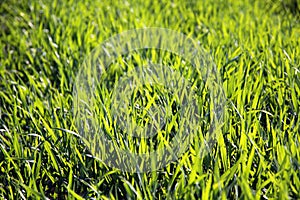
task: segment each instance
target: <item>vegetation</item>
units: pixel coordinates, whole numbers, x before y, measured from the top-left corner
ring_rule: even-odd
[[[276,1],[265,1],[251,0],[241,1],[229,0],[181,1],[152,1],[148,0],[118,1],[107,2],[96,0],[77,1],[41,0],[25,1],[7,0],[0,3],[0,154],[0,197],[6,199],[39,199],[84,199],[88,198],[111,199],[123,199],[127,198],[140,199],[214,199],[218,198],[267,199],[300,199],[300,97],[300,44],[299,3]],[[127,30],[145,27],[161,27],[179,31],[199,41],[201,45],[212,57],[220,74],[226,98],[225,115],[220,137],[209,153],[204,156],[199,156],[196,140],[180,158],[161,169],[152,172],[138,173],[131,173],[112,168],[93,156],[81,138],[73,113],[73,88],[76,76],[85,57],[102,42],[112,36]],[[166,59],[174,63],[177,59],[170,56]],[[210,129],[203,124],[203,131]]]

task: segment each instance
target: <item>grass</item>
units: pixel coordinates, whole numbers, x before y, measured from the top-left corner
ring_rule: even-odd
[[[300,37],[299,15],[280,1],[215,1],[209,0],[189,3],[164,1],[126,1],[104,2],[96,0],[78,1],[16,1],[12,0],[0,2],[0,47],[0,196],[5,199],[20,198],[80,199],[85,198],[116,199],[132,198],[145,199],[200,199],[231,198],[254,199],[300,199],[300,123],[299,119],[300,69]],[[85,57],[104,40],[125,30],[144,27],[163,27],[179,31],[198,40],[206,51],[211,54],[221,76],[226,97],[225,119],[221,135],[209,154],[200,157],[196,139],[187,152],[176,161],[159,170],[146,173],[131,173],[112,168],[94,157],[81,139],[72,110],[73,102],[73,88],[76,76]],[[210,127],[202,125],[204,134]],[[176,59],[168,60],[175,63]],[[201,141],[200,133],[197,140]]]

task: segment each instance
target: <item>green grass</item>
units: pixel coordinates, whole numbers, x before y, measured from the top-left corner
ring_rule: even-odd
[[[36,198],[44,199],[73,198],[77,199],[88,198],[119,199],[129,198],[152,199],[200,199],[232,198],[253,199],[277,199],[300,198],[300,121],[299,117],[300,93],[300,34],[299,15],[291,5],[282,1],[260,1],[208,0],[190,3],[146,0],[106,2],[96,0],[78,1],[17,1],[11,0],[0,3],[0,129],[0,196],[5,199]],[[210,153],[200,157],[196,139],[187,152],[182,155],[179,160],[159,170],[146,173],[130,173],[111,168],[91,155],[90,151],[80,138],[73,113],[73,88],[76,76],[85,57],[102,42],[112,36],[126,30],[145,27],[162,27],[179,31],[198,40],[206,51],[211,54],[221,76],[226,97],[225,118],[222,133]],[[210,128],[203,124],[203,134]]]

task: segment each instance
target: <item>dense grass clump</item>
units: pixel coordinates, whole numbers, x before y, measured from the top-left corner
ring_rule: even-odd
[[[0,197],[5,199],[68,198],[83,199],[87,198],[116,199],[134,198],[145,199],[192,199],[239,198],[252,199],[259,198],[266,199],[273,198],[277,199],[300,198],[300,106],[300,44],[299,5],[296,0],[286,5],[279,1],[258,1],[254,0],[238,1],[232,0],[224,1],[216,0],[182,2],[140,0],[107,2],[98,0],[76,1],[43,0],[25,1],[12,0],[0,2],[0,173]],[[211,151],[203,156],[199,155],[197,140],[202,141],[201,134],[177,162],[172,162],[163,169],[147,173],[130,173],[111,168],[93,156],[82,140],[77,128],[72,110],[73,100],[73,88],[76,76],[85,57],[104,40],[125,30],[144,27],[163,27],[179,31],[199,41],[201,45],[212,57],[220,73],[226,98],[225,114],[221,134],[215,142]],[[202,122],[200,130],[204,133],[209,131],[209,126]],[[177,59],[170,59],[171,64]],[[297,8],[289,7],[297,4]]]

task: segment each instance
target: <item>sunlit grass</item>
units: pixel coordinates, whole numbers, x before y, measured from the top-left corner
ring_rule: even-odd
[[[126,1],[122,2],[84,1],[50,1],[5,1],[0,3],[0,47],[0,196],[8,199],[33,198],[74,198],[78,199],[91,197],[111,199],[137,198],[144,199],[183,198],[192,199],[239,198],[252,199],[256,198],[295,199],[300,198],[300,163],[299,97],[300,91],[299,52],[300,30],[298,14],[289,11],[288,6],[282,7],[281,1],[202,1],[190,3],[165,1]],[[221,76],[227,100],[225,110],[225,121],[215,146],[208,154],[203,154],[198,141],[205,141],[202,134],[197,135],[187,152],[182,155],[179,160],[157,171],[146,173],[127,173],[111,168],[93,156],[80,137],[72,109],[73,103],[73,88],[76,75],[83,60],[94,48],[109,37],[126,30],[144,27],[162,27],[177,30],[200,41],[200,45],[212,56]],[[204,122],[198,128],[201,133],[209,133],[209,125]],[[199,97],[204,104],[201,113],[207,112],[204,93],[199,92]],[[180,61],[171,59],[167,64],[175,67],[180,66]],[[105,88],[100,88],[104,94],[109,95]]]

